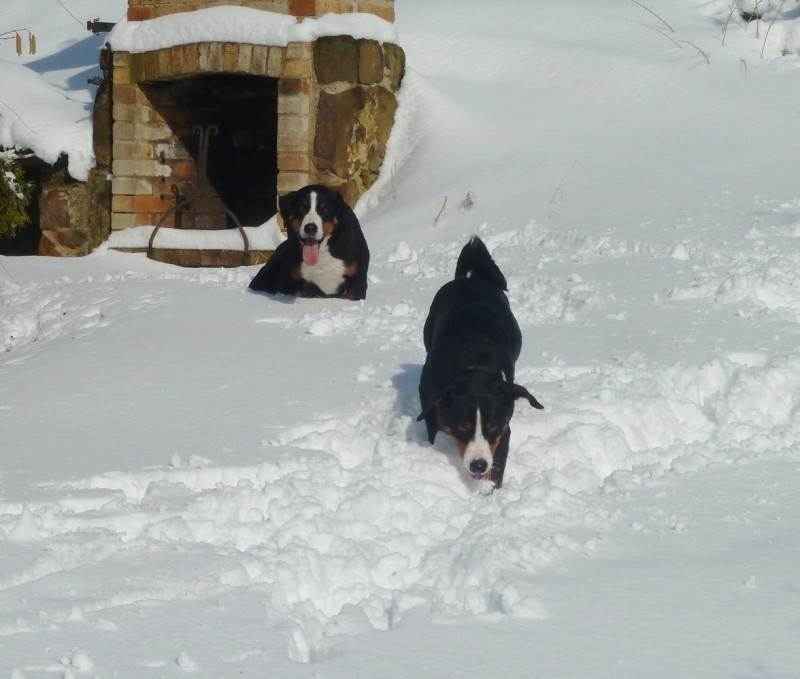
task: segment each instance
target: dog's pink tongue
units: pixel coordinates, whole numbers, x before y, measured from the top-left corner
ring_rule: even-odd
[[[310,266],[316,265],[319,260],[319,248],[320,250],[319,242],[315,242],[311,244],[303,243],[302,254],[304,263]]]

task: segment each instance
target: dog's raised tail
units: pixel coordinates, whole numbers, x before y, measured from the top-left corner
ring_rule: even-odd
[[[473,236],[463,248],[457,261],[455,273],[455,278],[480,278],[504,291],[508,289],[505,277],[491,256],[483,241],[478,236]]]

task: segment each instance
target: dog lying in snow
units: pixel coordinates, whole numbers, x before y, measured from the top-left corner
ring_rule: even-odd
[[[523,397],[535,408],[544,408],[526,388],[514,383],[515,364],[521,349],[521,332],[505,294],[508,284],[480,238],[474,237],[462,250],[457,262],[454,279],[443,286],[434,297],[424,326],[423,337],[427,354],[419,385],[421,412],[417,420],[425,420],[429,441],[433,444],[437,431],[443,431],[452,438],[468,472],[474,479],[491,481],[490,491],[501,487],[509,449],[510,423],[516,400]]]
[[[310,185],[278,198],[278,206],[287,234],[287,239],[281,243],[267,262],[252,280],[249,286],[252,290],[308,297],[342,297],[352,300],[365,299],[367,289],[367,275],[370,253],[358,220],[339,192],[320,185]]]

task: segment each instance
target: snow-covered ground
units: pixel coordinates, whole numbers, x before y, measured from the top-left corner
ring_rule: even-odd
[[[383,176],[356,207],[372,250],[371,283],[366,301],[272,299],[246,290],[255,269],[185,270],[104,249],[80,260],[0,257],[0,677],[316,677],[357,679],[363,677],[755,678],[800,677],[800,599],[797,580],[800,546],[800,193],[797,181],[800,61],[794,2],[750,25],[729,14],[728,0],[536,3],[506,0],[472,6],[453,0],[397,0],[397,28],[409,65]],[[506,276],[525,340],[517,376],[547,409],[517,408],[504,489],[481,497],[443,437],[430,447],[416,418],[424,315],[436,289],[452,276],[457,253],[472,233],[483,237]],[[60,5],[85,18],[115,20],[124,14],[124,1],[71,0],[41,11],[45,1],[4,0],[2,20],[36,32],[41,55],[19,59],[0,42],[0,77],[35,78],[40,90],[87,108],[90,88],[75,84],[91,71],[101,39],[85,36]],[[52,121],[34,141],[59,153],[82,126],[22,88],[0,92],[2,103]]]

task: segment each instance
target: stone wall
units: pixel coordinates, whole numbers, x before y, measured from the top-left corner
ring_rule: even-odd
[[[78,182],[69,178],[65,169],[54,170],[42,185],[39,198],[41,238],[39,242],[39,254],[54,256],[79,256],[88,254],[108,238],[108,214],[110,210],[107,171],[96,168],[92,168],[87,182]]]
[[[320,38],[313,46],[314,79],[317,85],[316,100],[316,117],[311,155],[314,176],[318,182],[337,187],[351,204],[376,181],[383,160],[397,105],[395,95],[404,73],[405,59],[403,51],[397,46],[388,44],[381,45],[372,40],[357,40],[347,36]]]
[[[66,171],[66,158],[61,158],[53,167],[41,170],[38,202],[39,226],[41,233],[37,250],[40,255],[61,256],[84,256],[108,239],[110,228],[111,196],[111,184],[109,177],[111,166],[112,99],[110,82],[111,74],[111,51],[105,48],[101,53],[100,62],[104,77],[96,95],[93,111],[93,144],[96,166],[90,170],[88,179],[85,183],[71,179]]]

